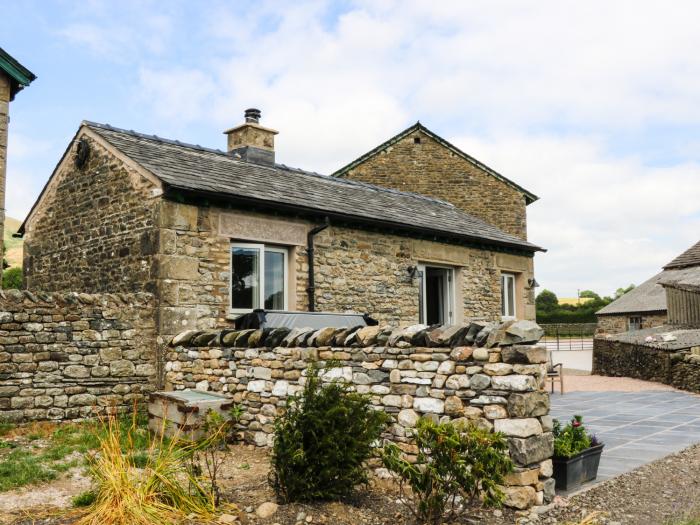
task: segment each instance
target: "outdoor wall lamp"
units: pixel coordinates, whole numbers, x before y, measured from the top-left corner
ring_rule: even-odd
[[[411,280],[415,279],[418,272],[418,270],[417,266],[409,266],[407,269],[407,271]]]

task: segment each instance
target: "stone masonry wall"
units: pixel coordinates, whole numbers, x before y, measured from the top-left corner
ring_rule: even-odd
[[[25,235],[24,262],[26,289],[47,291],[110,292],[132,292],[153,291],[152,258],[156,243],[154,228],[157,198],[152,193],[154,187],[132,168],[113,155],[94,140],[87,138],[91,153],[86,165],[79,169],[73,161],[76,144],[71,145],[65,160],[59,167],[39,207],[31,218]]]
[[[525,197],[520,191],[484,171],[451,151],[420,131],[416,131],[390,147],[368,159],[344,175],[348,178],[377,185],[434,197],[451,203],[465,211],[507,232],[523,239],[527,238]],[[419,143],[414,142],[416,138],[420,139]]]
[[[348,329],[277,329],[230,331],[189,331],[175,337],[165,363],[167,389],[197,389],[228,394],[244,408],[243,429],[247,440],[261,446],[271,445],[274,418],[283,412],[287,398],[302,391],[307,367],[314,362],[321,368],[324,381],[347,381],[355,391],[370,395],[376,408],[394,416],[385,437],[398,443],[409,458],[418,452],[412,441],[412,432],[419,417],[425,416],[442,421],[450,420],[468,423],[506,434],[511,455],[518,468],[507,480],[506,504],[520,509],[550,501],[554,494],[551,457],[553,453],[552,419],[549,415],[549,396],[544,389],[547,356],[544,347],[528,344],[511,344],[520,340],[537,340],[541,331],[535,324],[510,323],[504,325],[478,323],[462,326],[446,326],[433,329],[418,325],[402,329],[371,327]],[[332,368],[324,368],[328,360],[335,360]]]
[[[641,329],[652,328],[663,325],[667,323],[667,317],[666,313],[651,313],[647,314],[635,314],[613,315],[601,315],[597,316],[597,333],[615,334],[629,331],[629,317],[634,316],[640,316],[642,319]]]
[[[74,419],[93,415],[113,406],[126,410],[136,400],[154,389],[156,381],[156,347],[152,297],[148,294],[54,294],[0,290],[0,420],[11,421]]]
[[[450,266],[456,269],[455,278],[458,285],[455,301],[459,313],[457,318],[482,318],[492,320],[500,318],[500,271],[516,272],[519,276],[517,290],[521,318],[534,319],[534,293],[523,286],[533,275],[533,258],[332,225],[315,237],[316,310],[369,313],[382,322],[397,325],[418,322],[419,280],[409,278],[408,268],[422,262]],[[225,231],[220,224],[226,224],[228,215],[238,219],[240,212],[214,207],[202,207],[165,201],[161,205],[158,222],[159,251],[157,280],[158,294],[161,299],[161,334],[172,336],[185,329],[201,329],[230,326],[228,318],[231,242],[236,239],[235,233]],[[307,311],[308,262],[305,245],[306,232],[315,225],[310,222],[247,212],[245,218],[251,222],[276,220],[280,224],[273,224],[275,240],[254,237],[254,223],[245,232],[247,236],[242,242],[262,242],[287,248],[292,276],[290,283],[290,310]],[[281,231],[289,225],[301,228],[303,244],[289,239]],[[261,235],[270,235],[270,228],[261,229]]]
[[[596,337],[594,341],[593,362],[593,374],[620,377],[629,377],[668,384],[677,388],[694,392],[700,392],[700,355],[694,355],[688,350],[670,351],[642,344],[634,344],[615,340],[603,337]]]
[[[4,255],[2,241],[4,237],[5,211],[5,200],[7,149],[8,141],[9,113],[9,105],[11,89],[10,84],[10,79],[4,72],[0,72],[0,265]]]

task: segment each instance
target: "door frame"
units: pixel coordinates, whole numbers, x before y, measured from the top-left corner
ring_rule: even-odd
[[[426,278],[426,268],[432,268],[445,270],[447,277],[443,308],[447,315],[442,324],[456,324],[455,309],[455,268],[450,266],[427,263],[417,263],[419,283],[419,323],[427,324]]]

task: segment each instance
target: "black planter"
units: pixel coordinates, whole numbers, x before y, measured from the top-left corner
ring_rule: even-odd
[[[604,444],[599,444],[585,450],[577,455],[570,458],[560,458],[556,457],[552,458],[553,464],[553,474],[556,489],[568,491],[578,488],[583,483],[593,480],[597,477],[597,473],[601,455]]]

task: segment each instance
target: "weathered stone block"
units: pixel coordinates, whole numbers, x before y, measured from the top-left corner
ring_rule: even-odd
[[[508,399],[508,412],[511,417],[527,418],[545,415],[549,413],[550,403],[550,396],[545,392],[538,391],[527,393],[515,393],[510,395]]]
[[[523,438],[512,437],[508,438],[508,442],[511,458],[519,465],[526,466],[551,458],[554,452],[553,443],[553,435],[549,433]]]
[[[532,376],[520,375],[511,375],[507,376],[493,376],[491,379],[492,388],[500,390],[507,390],[519,392],[529,391],[537,389],[538,385]]]
[[[426,397],[422,398],[415,398],[413,404],[413,408],[417,411],[425,413],[431,413],[440,414],[444,413],[445,406],[445,402],[439,399]]]
[[[163,278],[178,280],[196,280],[199,276],[199,259],[192,257],[168,255],[162,255],[160,261],[160,276]]]
[[[509,364],[503,363],[486,363],[483,368],[484,372],[488,375],[495,376],[499,376],[511,374],[513,370],[513,366]]]
[[[65,376],[73,378],[86,378],[90,376],[90,370],[86,366],[78,365],[70,365],[65,368],[63,372]]]
[[[114,377],[120,377],[131,376],[135,374],[135,366],[132,361],[124,360],[118,360],[110,363],[110,375]]]
[[[526,509],[530,507],[535,503],[536,493],[535,489],[530,486],[516,486],[512,487],[502,487],[505,496],[504,503],[505,506],[518,509]]]
[[[525,418],[523,419],[498,419],[494,421],[494,429],[496,432],[500,432],[508,436],[512,436],[524,438],[535,435],[538,435],[542,434],[542,428],[538,419],[532,418]]]
[[[547,352],[545,346],[514,345],[514,346],[502,348],[501,353],[503,362],[513,364],[528,364],[547,363]]]

